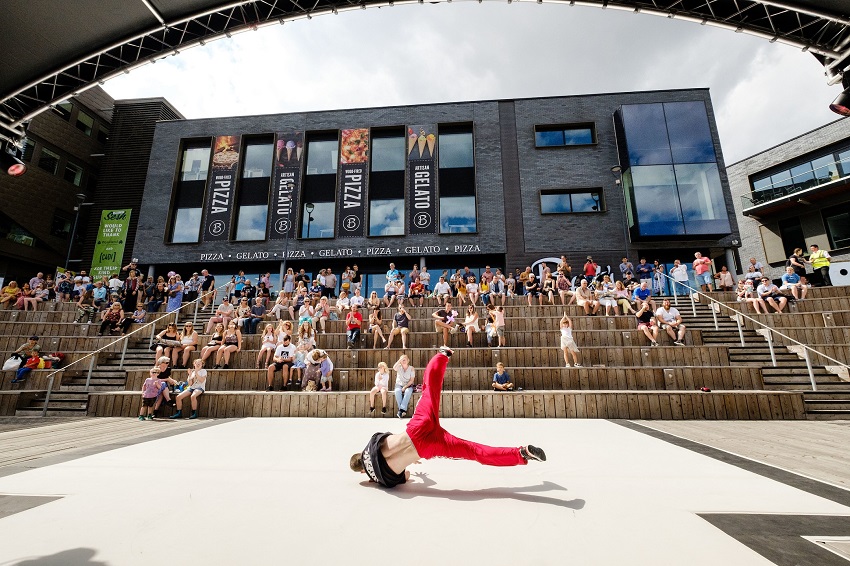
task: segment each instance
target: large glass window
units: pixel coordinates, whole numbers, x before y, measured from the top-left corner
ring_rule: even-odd
[[[60,157],[59,155],[45,148],[42,148],[38,164],[40,168],[54,175],[58,172],[58,168]]]
[[[850,176],[850,150],[845,150],[847,151],[842,151],[837,154],[839,165],[842,171],[842,176]]]
[[[471,125],[448,125],[439,127],[438,146],[439,173],[439,199],[440,233],[453,233],[476,232],[477,228],[473,133]]]
[[[51,227],[51,235],[63,238],[69,238],[72,227],[73,218],[70,214],[57,210],[54,214]]]
[[[668,165],[632,167],[631,172],[633,203],[640,235],[645,236],[676,235],[685,233],[673,166]]]
[[[200,230],[203,211],[203,202],[207,180],[207,174],[211,153],[210,140],[194,142],[187,142],[184,146],[181,157],[180,174],[176,184],[173,204],[172,223],[170,233],[170,243],[198,243],[200,236]]]
[[[32,139],[25,138],[23,141],[23,146],[21,152],[21,159],[27,162],[31,162],[34,154],[35,147],[35,143]]]
[[[850,203],[844,203],[838,206],[827,208],[822,210],[822,214],[829,239],[831,249],[850,247]]]
[[[725,204],[719,172],[716,163],[708,164],[676,164],[674,168],[678,190],[678,198],[681,205],[686,234],[718,234],[727,233],[731,231]]]
[[[574,213],[583,212],[601,212],[603,208],[601,201],[601,191],[586,191],[552,189],[550,190],[541,190],[540,196],[541,210],[542,214]]]
[[[94,118],[81,110],[78,111],[76,125],[78,129],[87,135],[91,135],[93,130],[94,122]]]
[[[836,161],[831,155],[813,160],[811,163],[816,181],[816,184],[822,184],[837,179],[839,175]]]
[[[670,143],[673,163],[712,163],[716,161],[716,157],[705,106],[702,101],[684,102],[664,103],[663,106]]]
[[[752,181],[753,192],[752,201],[757,204],[779,198],[843,178],[850,175],[850,150],[841,150],[818,157],[768,176],[763,174]]]
[[[535,147],[553,147],[572,146],[591,145],[596,143],[595,132],[595,128],[593,124],[578,124],[574,125],[555,125],[535,126]]]
[[[385,129],[373,129],[371,133],[372,150],[371,155],[371,171],[369,179],[369,236],[403,235],[405,227],[405,189],[404,185],[406,162],[405,154],[406,144],[404,128]]]
[[[273,157],[273,141],[269,139],[247,141],[244,150],[244,157],[237,201],[237,214],[235,240],[240,241],[252,241],[265,240],[268,211],[268,203]]]
[[[815,185],[814,181],[815,179],[812,163],[808,162],[801,165],[794,167],[790,170],[792,177],[792,182],[799,191]]]
[[[672,156],[664,117],[663,104],[641,104],[622,106],[622,114],[628,151],[629,165],[645,165],[668,164],[672,163]]]
[[[336,177],[339,141],[337,132],[308,134],[306,146],[307,156],[307,168],[303,183],[301,203],[301,239],[333,238],[335,234],[336,192]]]

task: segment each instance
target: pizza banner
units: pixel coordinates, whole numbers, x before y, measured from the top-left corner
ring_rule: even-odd
[[[437,234],[437,188],[436,169],[437,165],[436,156],[437,149],[436,138],[436,125],[423,125],[409,126],[407,130],[407,148],[408,216],[408,234]]]
[[[228,240],[230,236],[233,212],[235,205],[235,188],[239,158],[240,135],[234,136],[216,136],[212,161],[212,170],[206,194],[203,240],[207,242]]]
[[[366,189],[368,182],[369,152],[369,129],[350,129],[341,131],[340,144],[340,169],[338,175],[339,184],[337,237],[344,238],[361,237],[365,235],[365,217]]]
[[[269,217],[271,221],[270,240],[277,240],[296,237],[296,224],[303,160],[303,132],[292,131],[277,133],[275,147],[275,165],[270,203]]]

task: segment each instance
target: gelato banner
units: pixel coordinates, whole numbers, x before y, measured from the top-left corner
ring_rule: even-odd
[[[408,234],[437,234],[437,219],[436,144],[435,125],[408,126],[407,134],[408,166],[407,172],[409,201],[408,206]]]
[[[113,274],[120,273],[129,228],[131,209],[123,210],[106,210],[102,212],[89,274],[93,281],[99,280],[104,275],[109,277]]]
[[[340,154],[340,169],[338,173],[338,180],[339,184],[337,237],[343,238],[360,237],[365,236],[365,194],[368,183],[369,129],[350,129],[341,131]]]
[[[269,240],[277,240],[296,237],[296,221],[302,169],[303,143],[303,132],[283,132],[276,134],[275,155],[275,167],[273,179],[269,218],[271,219],[271,229],[269,233]]]
[[[206,194],[204,229],[203,240],[207,242],[228,240],[230,235],[232,218],[235,201],[235,185],[239,160],[239,152],[240,136],[219,136],[215,138],[214,150],[212,160],[212,172]]]

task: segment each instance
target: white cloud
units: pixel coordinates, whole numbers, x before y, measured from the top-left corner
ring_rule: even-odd
[[[435,102],[710,86],[727,164],[835,119],[826,107],[839,90],[826,84],[820,64],[809,54],[757,38],[692,23],[595,8],[516,2],[509,4],[456,2],[361,10],[263,28],[194,48],[106,83],[106,90],[116,98],[164,96],[189,118],[273,113]]]

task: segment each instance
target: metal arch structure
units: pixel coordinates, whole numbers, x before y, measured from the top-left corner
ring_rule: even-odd
[[[51,0],[5,3],[0,43],[0,137],[21,138],[25,123],[46,109],[107,80],[190,47],[268,25],[281,25],[288,21],[367,8],[425,2],[421,0],[242,0],[223,3],[219,0],[111,0],[106,6],[99,0],[78,0],[58,3]],[[810,53],[823,65],[829,84],[841,82],[845,72],[850,79],[850,3],[846,0],[521,0],[597,7],[655,15],[718,27],[793,46]]]

